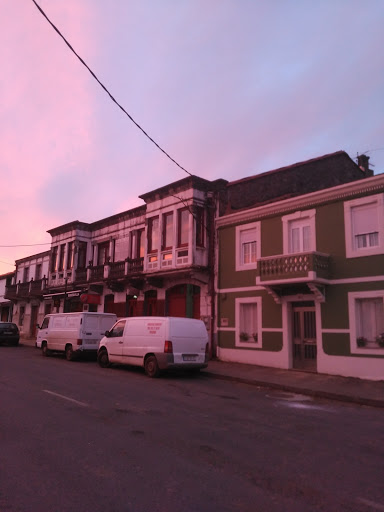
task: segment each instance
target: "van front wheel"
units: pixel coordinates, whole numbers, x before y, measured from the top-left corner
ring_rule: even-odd
[[[73,350],[72,345],[67,345],[65,348],[65,356],[67,361],[73,361],[74,359],[74,354]]]
[[[107,351],[104,349],[100,351],[99,352],[97,358],[98,364],[99,362],[100,367],[105,368],[107,368],[109,365],[109,359]]]
[[[155,356],[150,356],[146,358],[144,365],[144,367],[146,375],[152,378],[158,377],[160,374],[160,370]]]
[[[42,355],[46,357],[49,355],[48,346],[47,348],[47,343],[45,340],[42,344],[41,349],[42,351]]]

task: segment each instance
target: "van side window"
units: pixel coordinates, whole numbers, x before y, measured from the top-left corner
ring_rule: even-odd
[[[127,321],[123,320],[117,323],[110,332],[109,337],[119,337],[123,336],[124,330],[124,329],[126,322]]]
[[[46,319],[45,317],[41,326],[41,329],[46,329],[48,327],[49,323],[49,317],[46,317]]]

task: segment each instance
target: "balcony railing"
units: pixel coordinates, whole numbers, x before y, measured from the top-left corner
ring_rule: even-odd
[[[80,268],[76,270],[75,275],[75,281],[78,282],[86,282],[87,280],[87,269],[85,268]]]
[[[310,252],[306,253],[301,253],[260,258],[257,263],[257,269],[258,281],[260,284],[273,283],[279,283],[299,281],[310,281],[325,280],[329,279],[329,263],[330,257],[326,254],[315,252]]]
[[[103,280],[104,276],[104,265],[98,265],[96,266],[90,267],[90,281],[99,281]]]
[[[109,271],[109,278],[112,279],[116,279],[124,277],[125,273],[125,263],[124,261],[121,261],[117,262],[113,262],[109,263],[110,270]]]
[[[143,272],[144,258],[142,257],[138,258],[132,258],[134,259],[129,258],[127,259],[128,265],[128,274],[137,273]]]

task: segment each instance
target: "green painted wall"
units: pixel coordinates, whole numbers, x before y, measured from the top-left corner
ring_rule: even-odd
[[[274,217],[261,221],[261,256],[263,257],[277,255],[283,253],[283,234],[281,217]]]
[[[317,207],[316,212],[316,246],[318,251],[331,255],[330,263],[331,279],[340,279],[354,277],[382,275],[384,264],[384,255],[377,255],[364,257],[350,258],[346,258],[344,226],[344,210],[343,201]]]

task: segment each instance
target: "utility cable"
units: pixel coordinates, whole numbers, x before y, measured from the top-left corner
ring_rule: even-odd
[[[35,0],[32,1],[40,12],[45,18],[52,27],[64,41],[65,43],[78,59],[87,69],[94,78],[108,95],[110,98],[142,132],[157,148],[161,151],[174,163],[181,169],[189,175],[192,176],[192,174],[183,167],[175,160],[152,138],[148,134],[133,118],[124,108],[112,95],[106,87],[98,78],[95,74],[86,63],[74,49],[68,41],[59,30],[48,17],[41,7],[37,3]]]

